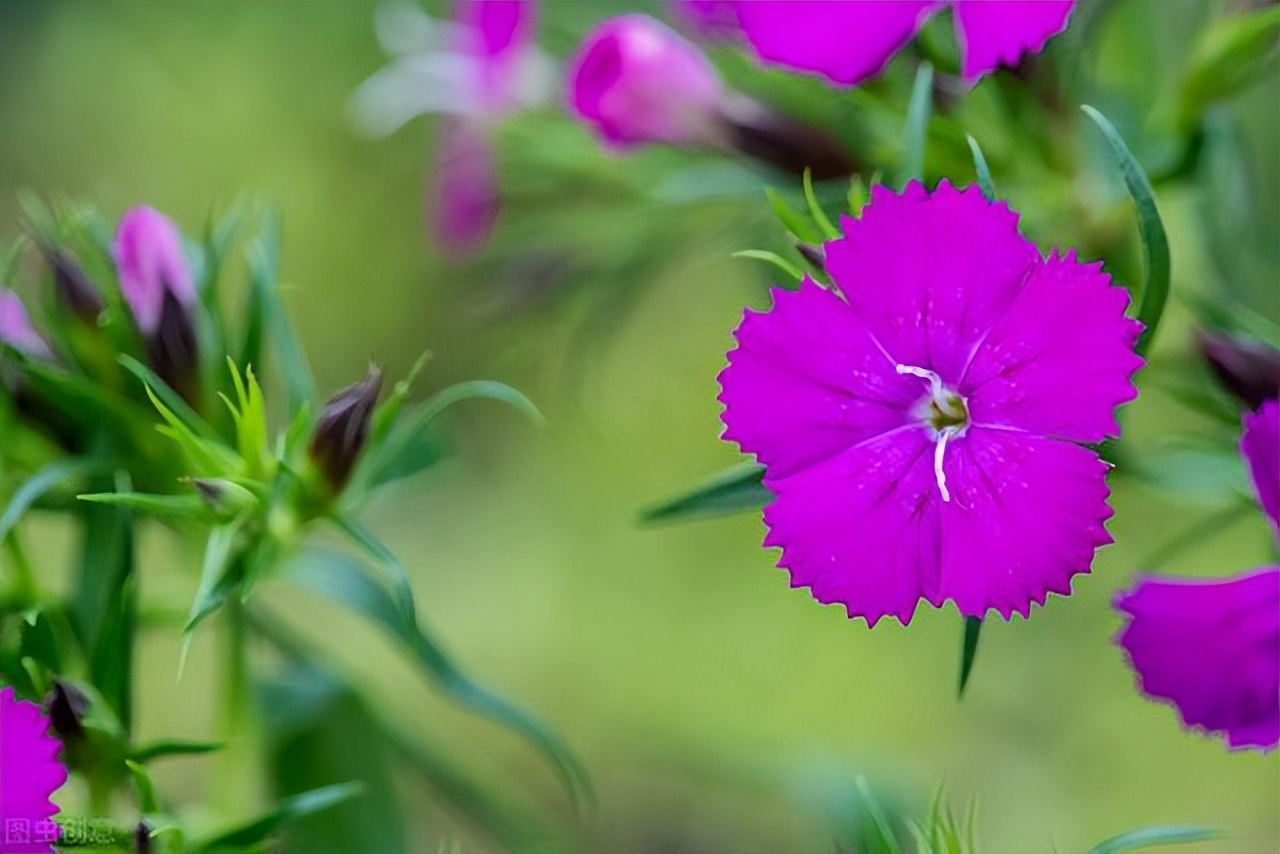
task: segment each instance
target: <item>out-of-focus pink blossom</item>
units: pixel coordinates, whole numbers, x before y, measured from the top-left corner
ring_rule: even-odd
[[[569,67],[569,100],[572,110],[594,126],[609,145],[627,147],[642,143],[693,144],[713,139],[721,100],[721,85],[716,71],[697,47],[663,24],[646,15],[634,14],[609,19],[595,28],[583,41]]]
[[[42,337],[35,331],[25,307],[17,294],[6,288],[0,288],[0,345],[7,345],[29,356],[48,359],[52,353]]]
[[[181,234],[175,225],[165,216],[151,207],[139,206],[127,211],[119,224],[112,248],[122,293],[141,331],[149,338],[158,332],[167,293],[182,307],[189,307],[197,300],[192,275],[183,251]]]

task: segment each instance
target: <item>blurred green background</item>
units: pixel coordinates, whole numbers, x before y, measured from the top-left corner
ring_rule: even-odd
[[[744,304],[764,307],[768,270],[728,253],[780,239],[759,193],[670,208],[637,190],[712,161],[662,150],[610,159],[553,110],[509,122],[499,139],[507,206],[490,252],[465,263],[446,263],[423,237],[422,210],[433,119],[418,119],[383,141],[361,138],[346,119],[350,92],[387,61],[374,36],[371,2],[234,1],[0,0],[0,237],[19,229],[18,191],[95,202],[112,217],[133,204],[153,204],[196,233],[209,215],[243,194],[273,201],[283,213],[286,298],[324,390],[356,381],[370,358],[400,377],[424,350],[432,351],[422,391],[471,377],[505,380],[533,397],[548,419],[540,430],[494,404],[472,403],[453,414],[459,454],[384,497],[369,519],[411,567],[424,615],[469,673],[531,709],[562,734],[589,767],[599,794],[602,845],[613,852],[831,852],[838,826],[856,809],[858,774],[919,810],[942,781],[958,803],[977,797],[986,852],[1079,851],[1115,833],[1158,822],[1220,826],[1230,839],[1186,851],[1272,852],[1280,838],[1280,782],[1276,755],[1228,754],[1218,742],[1182,732],[1171,709],[1143,700],[1110,636],[1119,628],[1109,598],[1159,546],[1220,509],[1240,479],[1187,466],[1162,467],[1157,480],[1116,477],[1114,537],[1069,599],[1054,598],[1028,622],[990,623],[967,697],[954,700],[960,622],[953,610],[920,610],[908,630],[886,621],[873,631],[791,589],[761,541],[758,514],[645,530],[637,514],[738,460],[720,441],[716,379]],[[1280,268],[1280,82],[1276,62],[1214,119],[1240,142],[1226,154],[1226,174],[1160,189],[1174,254],[1174,303],[1153,360],[1152,382],[1129,414],[1132,444],[1157,448],[1197,434],[1228,445],[1234,438],[1155,386],[1205,381],[1191,354],[1191,296],[1224,293],[1274,324]],[[443,702],[378,635],[327,603],[278,585],[262,591],[286,624],[328,649],[375,707],[531,809],[563,814],[563,797],[546,766],[518,739]],[[1072,60],[1138,152],[1161,144],[1152,119],[1184,70],[1197,31],[1231,4],[1177,0],[1122,0]],[[153,632],[142,646],[141,738],[210,736],[212,651],[199,639],[184,678],[176,682],[177,629]],[[1270,560],[1276,546],[1256,513],[1172,555],[1170,571],[1220,576]],[[1049,188],[1011,152],[993,160],[997,180],[1036,238],[1071,245]],[[159,608],[185,608],[199,559],[158,528],[149,531],[143,598]],[[634,4],[556,0],[543,4],[542,43],[561,59],[593,21]],[[486,848],[408,776],[398,783],[412,805],[414,850],[460,838],[463,851]],[[207,790],[209,761],[174,760],[157,774],[165,795],[191,805]],[[539,138],[597,176],[586,191],[533,170]],[[1099,168],[1079,177],[1122,222],[1129,215],[1114,175]],[[45,525],[34,556],[59,573],[62,532]],[[1225,259],[1206,235],[1205,207],[1228,223]],[[612,253],[653,263],[609,264]]]

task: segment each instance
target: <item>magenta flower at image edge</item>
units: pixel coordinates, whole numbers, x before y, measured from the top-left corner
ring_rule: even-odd
[[[37,703],[16,699],[14,688],[4,687],[0,692],[0,741],[4,742],[0,755],[0,854],[29,854],[33,852],[53,852],[52,842],[61,832],[51,818],[60,811],[50,798],[67,780],[67,771],[57,759],[62,744],[49,733],[49,723]]]
[[[26,309],[18,295],[7,288],[0,287],[0,345],[7,345],[29,356],[40,358],[48,358],[52,355],[48,345],[35,330]]]
[[[184,254],[181,233],[167,217],[149,206],[138,206],[127,211],[121,219],[112,247],[122,293],[142,333],[148,337],[154,336],[159,328],[167,296],[184,308],[188,308],[197,300],[191,272]]]
[[[1129,620],[1115,639],[1130,659],[1140,692],[1175,706],[1187,727],[1223,737],[1229,748],[1275,749],[1280,742],[1280,567],[1272,564],[1223,580],[1141,577],[1131,590],[1117,596],[1115,605]],[[1276,531],[1280,529],[1280,412],[1280,404],[1271,399],[1255,413],[1245,413],[1240,449],[1251,473],[1260,504]]]
[[[921,598],[937,608],[950,599],[965,616],[1023,614],[1051,592],[1069,594],[1073,575],[1088,571],[1096,548],[1109,542],[1106,464],[1083,445],[1118,434],[1115,410],[1138,394],[1130,379],[1143,362],[1133,349],[1142,325],[1124,315],[1129,296],[1095,263],[1080,263],[1072,253],[1043,255],[1018,232],[1018,216],[1004,204],[987,202],[976,186],[960,191],[943,181],[931,194],[914,181],[899,194],[877,186],[860,219],[843,218],[841,238],[826,244],[827,269],[836,287],[827,291],[806,276],[797,291],[774,290],[772,310],[745,313],[720,381],[726,437],[765,466],[764,484],[775,496],[764,512],[767,546],[781,547],[780,566],[790,570],[792,586],[807,587],[821,603],[838,603],[873,626],[885,614],[908,623]]]
[[[1075,0],[957,0],[925,2],[918,0],[865,0],[861,2],[830,2],[826,0],[683,0],[675,5],[703,32],[721,38],[736,25],[763,61],[796,70],[818,73],[840,85],[854,85],[881,72],[896,53],[905,46],[931,15],[951,5],[963,56],[962,76],[971,83],[1002,65],[1013,65],[1026,53],[1040,51],[1048,40],[1065,28]]]
[[[632,14],[609,19],[596,26],[585,38],[570,63],[568,75],[569,108],[595,127],[607,145],[621,150],[642,143],[686,144],[713,141],[721,93],[719,76],[699,49],[670,28],[646,15]]]

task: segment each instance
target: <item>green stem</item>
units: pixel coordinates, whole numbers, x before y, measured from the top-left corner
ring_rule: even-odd
[[[6,565],[12,567],[16,579],[15,584],[15,595],[18,609],[24,609],[33,605],[38,601],[38,589],[35,582],[34,575],[15,528],[5,536],[3,544],[11,559]]]
[[[260,803],[261,781],[254,721],[252,717],[248,657],[246,615],[238,587],[230,593],[221,609],[223,636],[219,737],[227,745],[220,753],[215,785],[214,801],[219,811],[228,819],[241,818],[254,814]]]

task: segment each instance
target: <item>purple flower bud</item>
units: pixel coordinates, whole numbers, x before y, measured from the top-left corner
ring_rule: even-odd
[[[54,275],[55,292],[59,303],[84,323],[95,326],[99,316],[106,306],[98,291],[88,279],[79,265],[64,251],[46,248],[45,253],[48,262],[53,269]]]
[[[719,77],[703,53],[693,44],[651,17],[634,14],[608,19],[591,32],[577,50],[569,75],[569,99],[572,110],[593,125],[608,144],[623,149],[641,143],[704,144],[716,142],[722,93]]]
[[[372,413],[381,388],[382,379],[381,372],[371,365],[365,380],[338,391],[324,406],[310,444],[309,455],[334,493],[340,492],[346,484],[367,441]]]
[[[1198,335],[1198,345],[1201,354],[1224,387],[1252,410],[1258,410],[1266,400],[1280,398],[1280,351],[1261,341],[1219,333],[1204,331]]]
[[[192,275],[183,253],[181,233],[171,221],[153,208],[140,206],[127,211],[120,222],[112,249],[118,272],[121,290],[142,333],[149,338],[155,335],[160,325],[167,293],[185,311],[197,300]]]
[[[0,288],[0,345],[7,345],[29,356],[39,358],[50,358],[53,354],[45,341],[34,329],[24,306],[17,294],[6,288]]]
[[[86,733],[82,722],[90,709],[91,701],[85,693],[73,684],[55,679],[53,688],[44,701],[43,705],[55,734],[65,743],[81,740]]]

